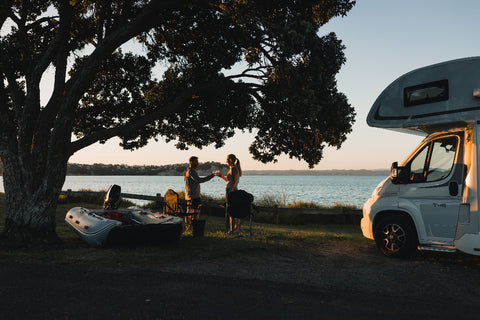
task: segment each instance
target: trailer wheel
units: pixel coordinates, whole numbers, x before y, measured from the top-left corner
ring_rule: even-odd
[[[418,240],[415,228],[412,222],[408,217],[398,214],[394,214],[383,217],[376,226],[374,236],[377,247],[381,250],[383,254],[389,257],[406,257],[410,255],[415,251],[418,244]]]

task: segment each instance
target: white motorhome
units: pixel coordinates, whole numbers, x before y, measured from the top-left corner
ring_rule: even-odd
[[[363,235],[367,238],[375,240],[378,247],[385,255],[395,257],[407,256],[417,249],[453,252],[457,250],[474,255],[480,255],[479,163],[480,155],[480,57],[473,57],[440,63],[415,70],[404,75],[393,82],[382,92],[373,105],[367,117],[367,122],[370,126],[395,130],[413,134],[419,134],[427,136],[402,163],[392,163],[391,176],[380,183],[368,201],[364,204],[361,225]]]

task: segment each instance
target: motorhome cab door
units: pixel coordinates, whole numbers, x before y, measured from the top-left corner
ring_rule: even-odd
[[[457,226],[459,210],[462,199],[462,193],[464,182],[463,148],[464,142],[464,131],[459,131],[431,135],[426,139],[422,143],[403,165],[403,170],[406,170],[405,181],[401,181],[399,185],[399,208],[412,213],[413,217],[416,221],[419,242],[434,245],[453,245]]]

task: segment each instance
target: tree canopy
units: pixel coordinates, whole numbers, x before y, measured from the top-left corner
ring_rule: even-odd
[[[121,136],[124,148],[137,148],[146,144],[150,138],[163,136],[168,140],[176,140],[178,148],[185,148],[189,145],[200,147],[213,143],[218,147],[238,129],[256,129],[256,139],[249,149],[255,158],[265,162],[272,161],[281,153],[304,160],[311,166],[319,162],[325,145],[340,147],[351,129],[355,114],[344,95],[337,91],[335,77],[345,60],[342,42],[332,33],[319,37],[319,28],[333,17],[346,14],[353,5],[353,1],[231,1],[13,1],[2,9],[2,23],[8,18],[14,22],[11,31],[2,37],[2,66],[4,101],[1,105],[3,111],[32,110],[32,122],[37,122],[49,132],[57,123],[51,121],[59,116],[72,118],[64,132],[72,130],[79,140],[71,143],[69,154],[98,141],[104,141],[116,135]],[[48,67],[55,68],[55,82],[52,96],[44,106],[39,102],[39,80]],[[118,50],[120,46],[134,36],[143,46],[143,55]],[[161,80],[152,79],[152,69],[156,64],[166,68]],[[11,128],[19,117],[12,115],[8,123]],[[32,132],[25,139],[31,140]]]
[[[239,129],[256,133],[250,151],[255,159],[265,162],[275,161],[280,154],[306,161],[311,168],[321,160],[325,146],[340,147],[351,130],[355,114],[345,95],[337,90],[335,76],[345,62],[344,46],[334,33],[320,35],[320,28],[334,17],[346,15],[356,2],[347,0],[156,0],[125,0],[119,1],[81,0],[3,0],[0,6],[0,73],[3,79],[0,85],[0,156],[3,162],[8,211],[15,212],[59,192],[64,180],[67,161],[73,153],[94,143],[119,136],[125,149],[141,148],[152,139],[164,138],[182,149],[213,144],[218,148]],[[53,73],[48,99],[41,99],[41,82],[46,73]],[[29,202],[13,193],[29,194]],[[44,209],[52,207],[53,200],[49,200]],[[134,42],[139,50],[129,50]]]

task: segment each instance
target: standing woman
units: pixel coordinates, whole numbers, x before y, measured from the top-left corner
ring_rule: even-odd
[[[226,198],[230,192],[237,190],[237,188],[242,171],[241,169],[240,162],[234,154],[228,154],[226,162],[230,169],[225,177],[221,172],[218,172],[217,175],[226,181]],[[233,233],[238,232],[239,219],[235,218],[231,218],[230,225],[230,232],[228,233]]]

